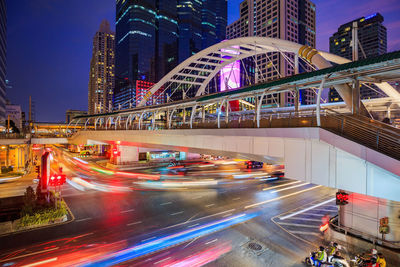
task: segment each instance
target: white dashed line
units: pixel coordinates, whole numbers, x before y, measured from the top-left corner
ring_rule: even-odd
[[[199,225],[199,223],[194,224],[187,227],[189,228]]]
[[[302,181],[296,181],[294,182],[287,183],[280,185],[274,186],[272,187],[264,188],[263,191],[267,191],[273,189],[282,187],[293,184],[299,183]]]
[[[164,203],[159,204],[162,206],[172,204],[172,202],[166,202]]]
[[[130,210],[121,211],[120,213],[126,213],[136,211],[134,209],[130,209]]]
[[[235,201],[240,199],[240,197],[236,197],[238,198],[231,199]]]
[[[154,263],[154,265],[156,265],[165,261],[171,258],[172,257],[168,257],[166,258],[161,260]]]
[[[138,224],[142,223],[142,221],[139,221],[135,222],[127,224],[127,226],[135,225]]]
[[[90,218],[85,218],[74,221],[76,222],[80,222],[88,220],[89,220],[93,219],[89,217]]]
[[[143,242],[156,238],[158,236],[154,236],[143,240],[140,241]]]
[[[271,192],[271,193],[275,193],[288,190],[299,187],[310,184],[308,183],[301,183],[303,184],[296,185],[289,187],[285,188],[272,191]]]
[[[204,244],[206,245],[216,242],[218,239],[214,239],[214,240],[207,242]]]
[[[232,213],[229,213],[223,216],[222,217],[224,218],[232,215]]]
[[[208,205],[204,206],[207,208],[214,206],[216,204],[210,204]]]
[[[172,216],[178,215],[184,213],[184,211],[180,211],[175,213],[169,214]]]

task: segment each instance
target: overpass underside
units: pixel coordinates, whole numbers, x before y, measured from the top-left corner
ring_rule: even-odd
[[[399,160],[321,128],[315,127],[300,127],[296,128],[257,128],[203,129],[160,130],[156,131],[124,130],[116,130],[80,131],[70,139],[71,143],[79,144],[95,142],[101,142],[115,144],[117,140],[120,145],[157,148],[198,153],[213,154],[257,160],[275,164],[284,164],[286,177],[321,185],[350,191],[367,195],[399,201],[400,175]]]

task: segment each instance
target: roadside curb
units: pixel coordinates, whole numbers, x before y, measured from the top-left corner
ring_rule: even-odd
[[[66,204],[66,208],[68,212],[67,217],[69,216],[72,218],[69,220],[67,219],[66,221],[55,223],[43,225],[31,228],[19,230],[17,230],[1,234],[0,233],[0,238],[3,237],[21,233],[33,231],[40,229],[48,228],[62,225],[70,223],[74,221],[75,221],[75,216],[74,216],[66,202],[65,202],[63,198],[64,203]]]

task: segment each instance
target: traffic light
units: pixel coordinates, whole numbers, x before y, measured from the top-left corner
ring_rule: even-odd
[[[49,186],[58,186],[63,185],[66,181],[66,175],[64,174],[54,174],[50,176],[49,182]]]
[[[349,196],[347,193],[343,192],[337,192],[336,195],[336,205],[344,205],[348,204]]]

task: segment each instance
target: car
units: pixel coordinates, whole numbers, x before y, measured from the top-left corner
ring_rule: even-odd
[[[264,167],[263,166],[263,162],[251,161],[246,161],[245,164],[247,169],[260,168]]]

